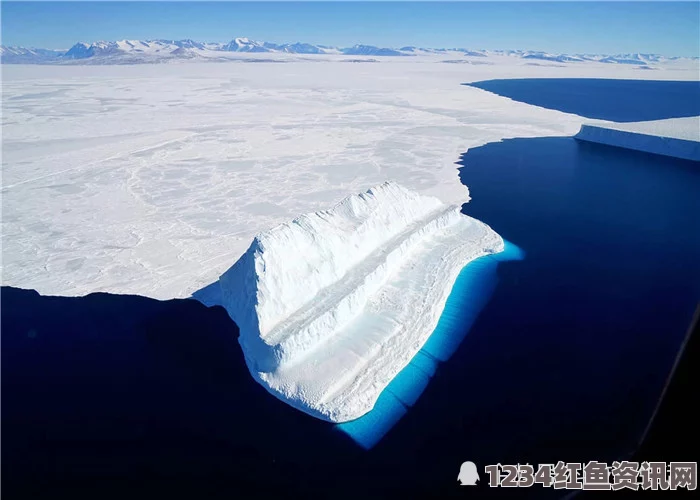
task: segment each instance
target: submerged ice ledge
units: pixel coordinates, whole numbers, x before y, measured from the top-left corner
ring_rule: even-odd
[[[220,279],[223,304],[240,329],[240,341],[251,375],[274,395],[293,406],[316,417],[335,422],[353,421],[372,409],[381,392],[422,347],[435,328],[453,284],[464,265],[478,257],[504,250],[503,240],[489,226],[460,213],[459,206],[446,206],[436,198],[419,195],[393,183],[385,183],[358,195],[349,196],[329,210],[308,214],[259,234],[246,252]]]
[[[629,123],[616,123],[593,125],[584,124],[575,138],[584,141],[597,143],[666,156],[695,161],[700,161],[700,116],[692,117]]]

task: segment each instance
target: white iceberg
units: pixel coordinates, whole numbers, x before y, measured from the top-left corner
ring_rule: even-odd
[[[700,116],[627,123],[603,122],[596,124],[583,124],[575,138],[584,141],[602,144],[660,155],[695,161],[700,161]]]
[[[340,422],[356,419],[372,409],[380,393],[420,349],[434,330],[455,280],[463,267],[474,258],[504,250],[503,239],[484,223],[460,213],[460,206],[446,206],[436,198],[420,195],[388,181],[361,194],[347,197],[331,209],[301,216],[258,235],[247,251],[220,279],[223,304],[240,329],[240,342],[249,368],[254,378],[276,396],[294,407],[325,420]]]

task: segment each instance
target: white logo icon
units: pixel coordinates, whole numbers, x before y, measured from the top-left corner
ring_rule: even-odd
[[[476,485],[476,482],[480,480],[476,465],[470,461],[466,461],[461,465],[459,474],[457,478],[461,485]]]

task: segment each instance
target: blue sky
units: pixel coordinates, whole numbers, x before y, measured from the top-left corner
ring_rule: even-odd
[[[2,4],[2,44],[50,48],[68,48],[78,41],[133,39],[176,39],[189,38],[201,41],[227,41],[238,36],[279,43],[300,41],[340,46],[348,46],[360,43],[391,47],[410,45],[429,47],[458,47],[496,49],[525,49],[575,53],[651,52],[668,55],[700,56],[700,2],[341,2],[6,2]]]

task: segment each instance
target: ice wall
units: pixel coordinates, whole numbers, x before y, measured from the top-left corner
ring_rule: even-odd
[[[594,125],[584,124],[575,138],[584,141],[603,144],[656,154],[694,161],[700,161],[700,117],[685,118],[632,123],[617,123]]]
[[[446,206],[436,198],[419,195],[389,181],[360,194],[347,197],[330,210],[308,214],[259,234],[246,252],[220,279],[223,304],[240,329],[240,341],[250,371],[257,380],[279,398],[308,413],[332,421],[352,420],[369,411],[382,390],[421,347],[434,329],[453,283],[462,268],[472,259],[504,249],[502,239],[485,224],[461,214],[458,206]]]

